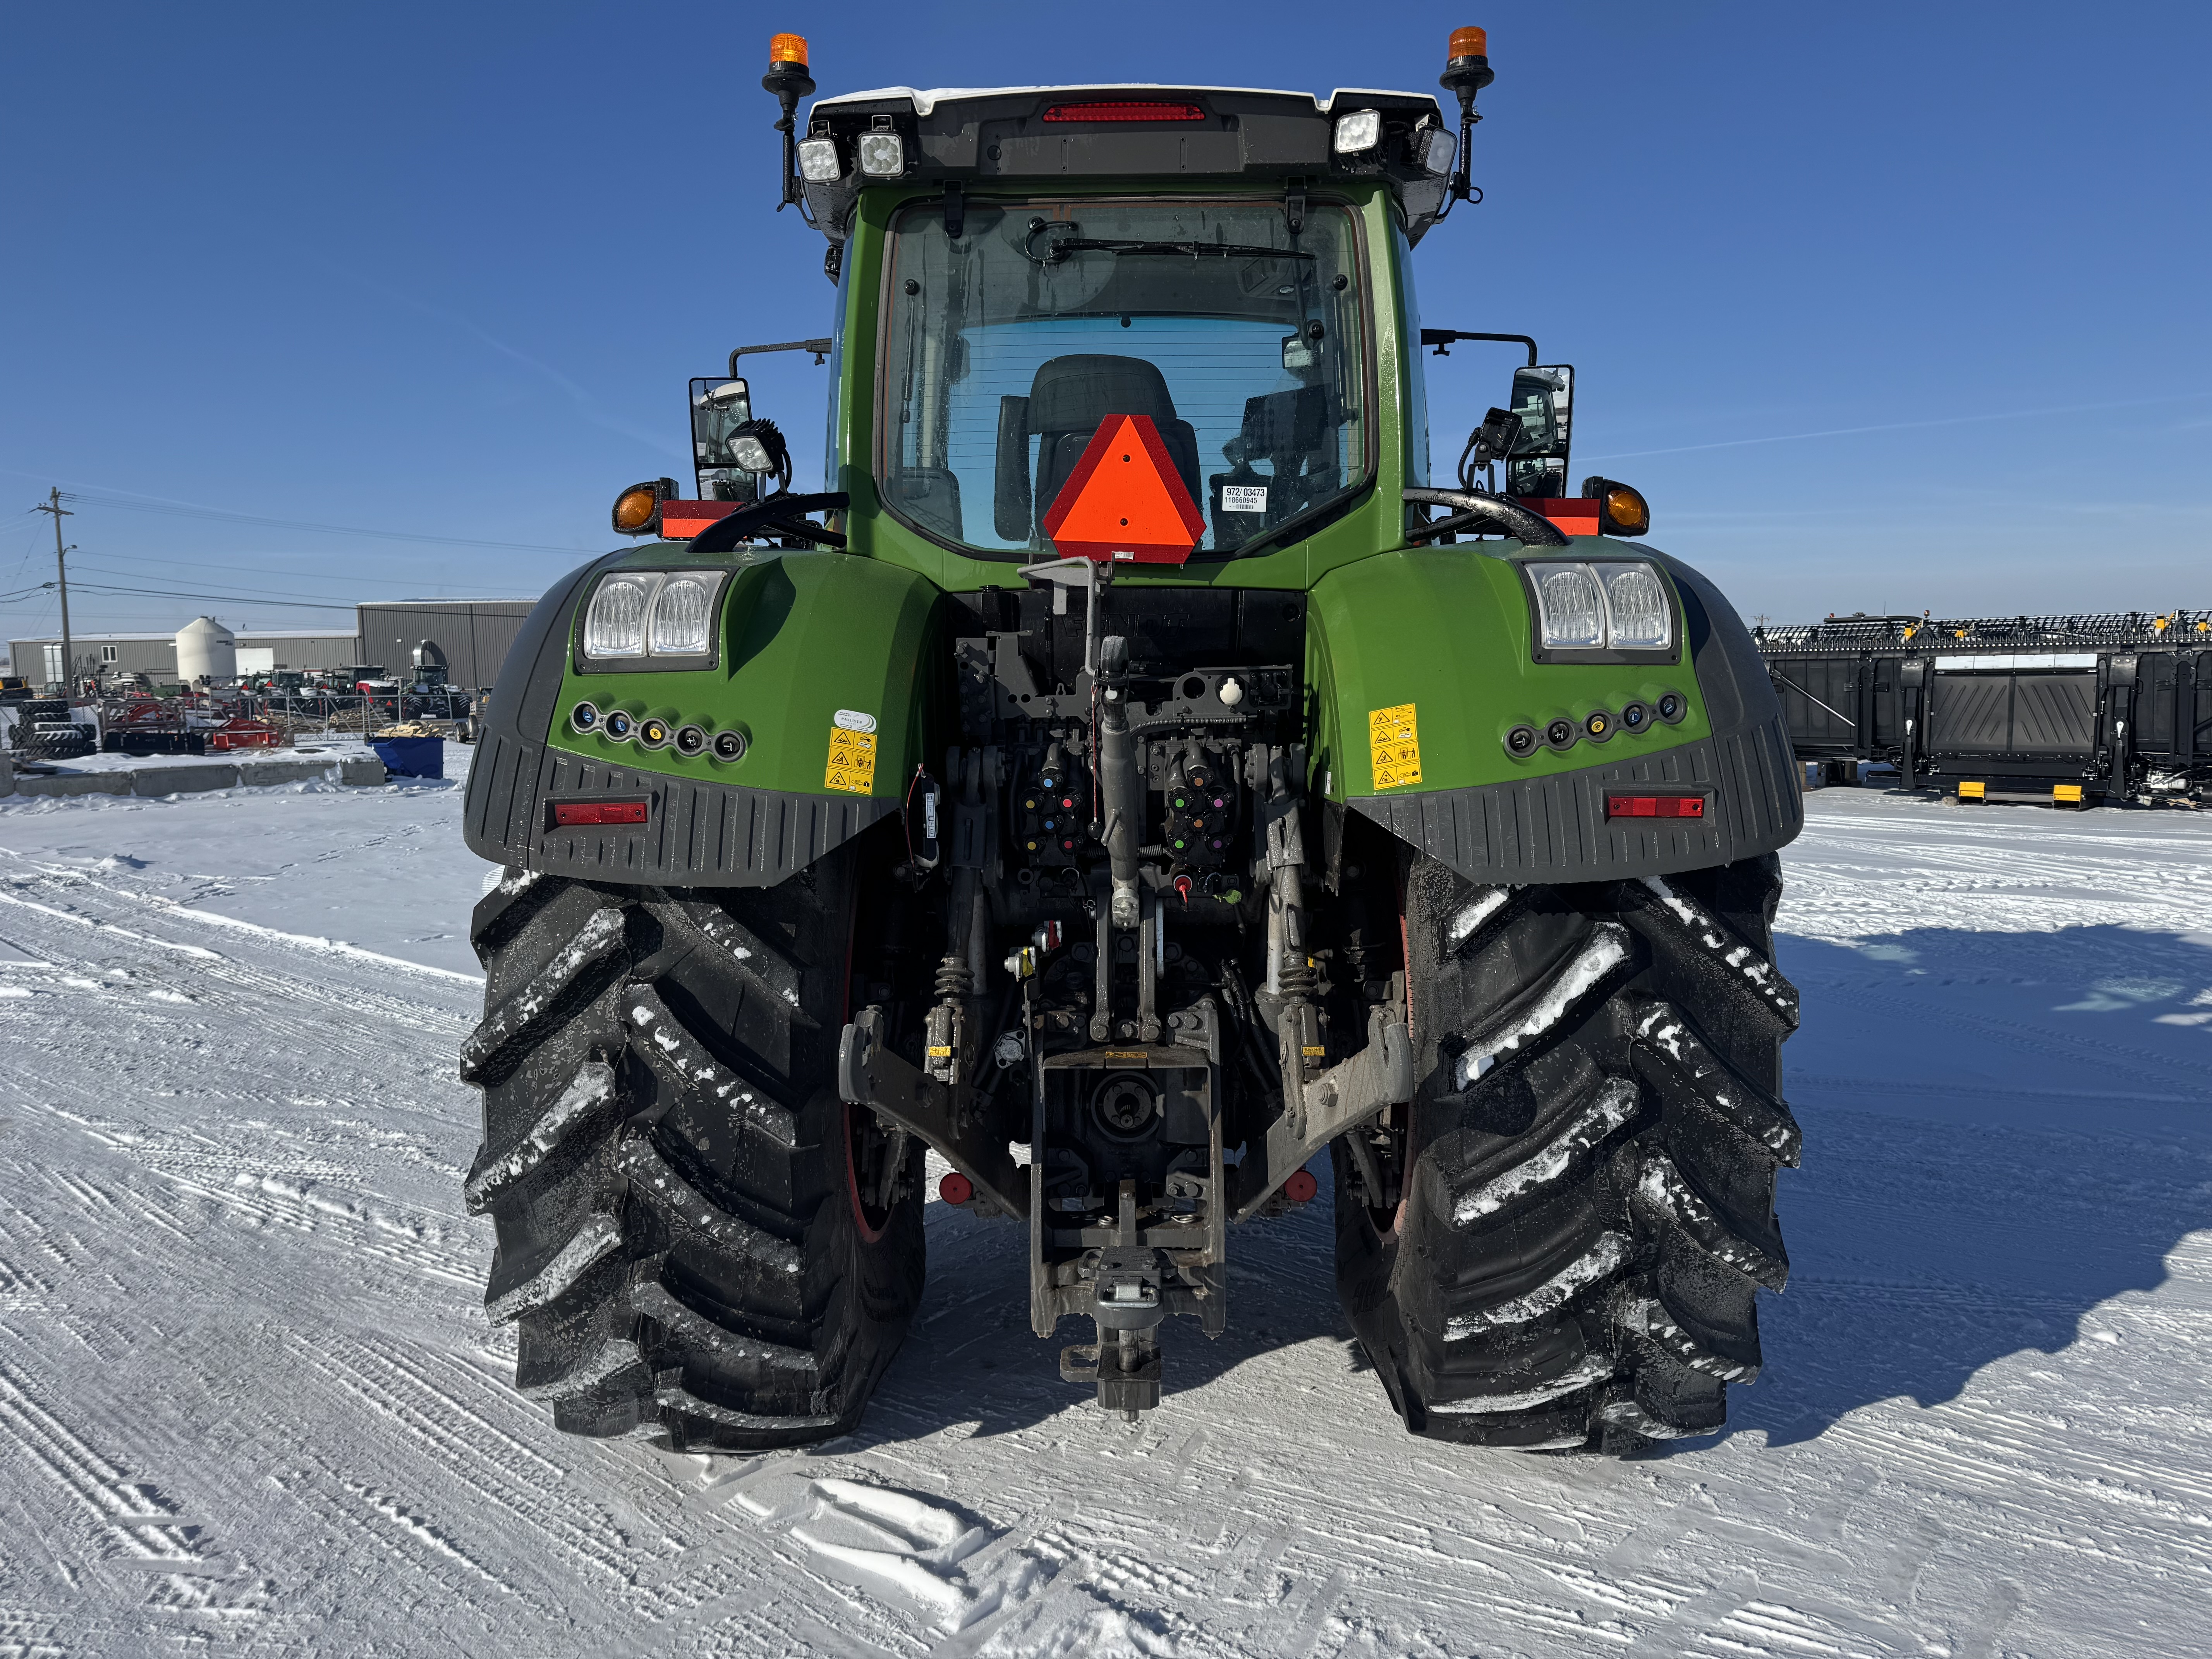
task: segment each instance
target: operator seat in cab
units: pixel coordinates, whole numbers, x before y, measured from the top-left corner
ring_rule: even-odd
[[[1201,500],[1196,435],[1191,424],[1178,418],[1164,378],[1156,366],[1140,358],[1082,353],[1049,359],[1037,368],[1029,396],[1001,398],[994,483],[994,526],[1001,540],[1020,543],[1031,541],[1039,516],[1054,501],[1102,422],[1110,415],[1141,415],[1152,419],[1175,466],[1194,501]],[[1028,445],[1032,435],[1040,439],[1032,477]]]

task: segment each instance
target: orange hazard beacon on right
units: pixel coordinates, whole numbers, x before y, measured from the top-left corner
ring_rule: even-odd
[[[1107,561],[1180,564],[1186,562],[1204,532],[1204,519],[1170,456],[1152,420],[1146,416],[1109,414],[1104,418],[1042,520],[1041,527],[1062,556]]]

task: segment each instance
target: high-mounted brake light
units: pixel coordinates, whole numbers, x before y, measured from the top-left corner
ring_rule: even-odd
[[[1059,104],[1047,107],[1041,118],[1046,123],[1109,122],[1197,121],[1206,119],[1205,111],[1196,105],[1184,102],[1128,100],[1107,100],[1092,102]]]
[[[648,817],[648,803],[645,800],[555,803],[552,816],[556,827],[579,827],[647,823]]]
[[[1605,812],[1607,819],[1625,817],[1687,818],[1703,819],[1705,804],[1703,795],[1638,795],[1607,794]]]

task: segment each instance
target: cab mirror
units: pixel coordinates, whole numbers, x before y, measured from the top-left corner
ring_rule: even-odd
[[[752,420],[748,382],[742,378],[702,377],[690,380],[690,413],[695,451],[695,472],[700,500],[747,502],[758,499],[759,474],[744,466],[732,451],[731,440]]]
[[[1514,496],[1553,499],[1566,497],[1570,449],[1573,371],[1571,366],[1545,366],[1517,369],[1513,377],[1508,410],[1522,428],[1507,465],[1507,494]]]

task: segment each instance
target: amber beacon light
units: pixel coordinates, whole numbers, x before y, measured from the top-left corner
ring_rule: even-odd
[[[805,38],[795,33],[778,33],[771,36],[769,69],[762,80],[763,88],[777,97],[782,112],[775,126],[783,138],[780,200],[784,206],[800,201],[802,193],[796,169],[795,112],[799,101],[816,91],[816,83],[809,72],[808,49]]]
[[[1449,185],[1449,200],[1480,200],[1480,193],[1474,190],[1469,169],[1473,125],[1481,118],[1474,108],[1477,94],[1496,78],[1488,61],[1486,30],[1470,26],[1454,29],[1448,39],[1448,62],[1438,83],[1457,98],[1461,118],[1456,165]]]

